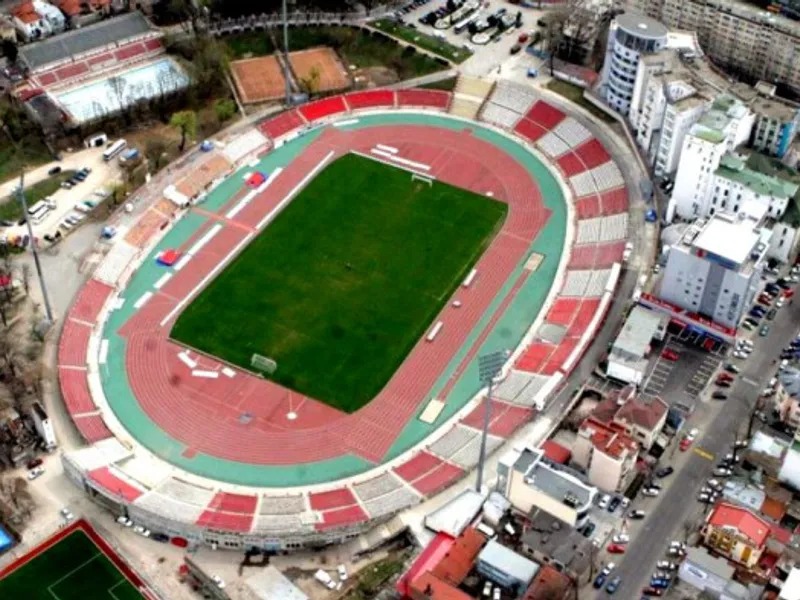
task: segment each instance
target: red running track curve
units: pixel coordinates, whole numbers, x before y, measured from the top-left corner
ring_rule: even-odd
[[[132,317],[119,332],[127,341],[126,366],[132,391],[146,414],[168,434],[187,445],[189,453],[201,452],[220,458],[254,464],[287,465],[329,459],[351,453],[373,462],[380,462],[416,410],[429,399],[430,390],[520,262],[549,217],[536,182],[522,165],[494,146],[473,136],[468,130],[456,131],[432,127],[403,125],[344,131],[329,127],[232,221],[212,215],[224,227]],[[454,309],[449,302],[437,318],[446,324],[434,343],[420,341],[382,391],[366,406],[351,416],[270,382],[237,370],[233,378],[221,375],[216,379],[197,378],[177,356],[184,348],[167,338],[178,313],[175,309],[268,213],[332,150],[334,158],[353,150],[368,154],[375,145],[388,143],[398,149],[398,156],[431,166],[429,173],[446,182],[509,203],[509,212],[501,231],[476,265],[478,277],[470,288],[459,287],[451,300],[461,300],[461,308]],[[427,475],[417,489],[435,490],[458,474],[448,467]],[[220,370],[223,366],[213,358],[192,356],[203,370]],[[288,412],[296,413],[294,421],[287,418]],[[246,412],[250,416],[246,423],[240,417]]]

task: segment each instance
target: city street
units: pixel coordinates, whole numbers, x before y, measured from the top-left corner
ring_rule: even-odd
[[[755,350],[748,361],[736,361],[741,370],[726,402],[710,401],[700,404],[685,428],[697,427],[702,431],[691,449],[684,454],[669,449],[662,459],[662,464],[673,464],[676,471],[665,483],[665,488],[660,497],[642,504],[648,515],[640,534],[633,538],[622,560],[617,559],[618,568],[615,573],[623,578],[615,596],[622,598],[636,598],[648,583],[657,561],[665,558],[665,552],[670,540],[684,540],[684,524],[688,519],[699,523],[705,506],[694,500],[702,483],[711,477],[712,461],[693,450],[698,448],[715,455],[729,451],[736,437],[743,438],[746,434],[747,422],[758,395],[775,372],[778,363],[773,364],[782,350],[797,333],[797,324],[800,320],[800,305],[789,304],[780,310],[771,329],[772,333],[767,339],[754,335]],[[599,598],[609,597],[604,589],[595,594]]]

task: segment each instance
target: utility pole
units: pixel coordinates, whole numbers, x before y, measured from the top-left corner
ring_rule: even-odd
[[[54,323],[53,316],[39,258],[38,251],[30,218],[28,214],[28,209],[24,193],[24,170],[20,175],[20,181],[18,189],[18,198],[22,209],[22,213],[25,218],[35,265],[43,299],[45,308],[48,327]]]
[[[282,0],[283,33],[284,57],[284,68],[285,90],[285,102],[288,107],[290,105],[291,97],[290,72],[289,65],[289,53],[288,30],[288,21],[287,6],[288,0]]]
[[[506,350],[499,350],[482,355],[478,357],[479,380],[482,385],[488,386],[484,419],[479,458],[477,467],[476,490],[480,494],[483,484],[483,475],[486,452],[486,445],[488,434],[488,430],[490,419],[492,390],[495,379],[500,372],[509,354]]]

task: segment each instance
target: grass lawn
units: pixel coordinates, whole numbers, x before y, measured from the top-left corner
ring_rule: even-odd
[[[385,385],[499,230],[508,209],[504,203],[438,182],[432,186],[413,180],[408,172],[351,154],[343,157],[326,167],[283,211],[180,315],[170,335],[178,341],[249,369],[254,352],[277,360],[277,370],[270,379],[349,413],[368,403]]]
[[[455,77],[417,86],[418,87],[424,89],[429,89],[449,91],[454,91],[457,81],[458,77]]]
[[[53,161],[52,155],[39,137],[32,135],[28,136],[19,143],[22,149],[21,153],[17,151],[6,135],[0,133],[0,183],[19,176],[20,169],[30,168]]]
[[[546,86],[550,90],[563,96],[591,113],[596,117],[606,122],[611,123],[615,122],[615,119],[588,101],[583,95],[583,88],[570,83],[556,79],[552,79]]]
[[[28,207],[57,191],[60,187],[62,182],[70,178],[76,171],[72,170],[62,171],[62,172],[55,176],[50,177],[30,186],[25,187],[26,194],[25,195]],[[6,197],[0,204],[0,219],[13,220],[19,219],[22,215],[22,211],[18,199],[15,197]]]
[[[443,70],[446,66],[435,59],[423,54],[406,50],[394,41],[357,28],[338,26],[326,27],[294,27],[290,29],[290,51],[302,50],[318,46],[328,46],[334,48],[340,55],[346,66],[353,65],[359,68],[378,67],[387,67],[395,71],[400,79],[408,79]],[[235,60],[247,55],[258,56],[267,55],[275,52],[275,48],[266,32],[249,32],[222,38]]]
[[[463,49],[407,26],[390,19],[383,19],[373,22],[372,26],[405,41],[412,43],[419,47],[443,57],[455,63],[460,63],[464,61],[472,55],[470,51]]]
[[[142,600],[142,596],[137,590],[99,549],[83,531],[76,530],[60,541],[0,581],[0,598],[35,600]]]
[[[357,575],[358,581],[356,587],[342,600],[367,600],[373,598],[391,578],[400,573],[404,568],[405,564],[402,558],[389,557],[373,565],[368,566],[361,572]]]

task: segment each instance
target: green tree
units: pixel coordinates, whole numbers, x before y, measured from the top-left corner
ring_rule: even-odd
[[[0,48],[2,50],[2,54],[8,59],[9,63],[13,63],[16,62],[18,55],[18,49],[16,45],[13,41],[8,39],[4,39]]]
[[[315,64],[311,69],[306,77],[300,79],[300,86],[309,94],[309,96],[313,95],[318,91],[320,83],[321,75],[320,69]]]
[[[214,109],[217,117],[220,122],[224,122],[232,118],[236,111],[236,104],[231,98],[224,98],[216,101],[214,105]]]
[[[197,126],[197,115],[195,111],[191,110],[175,112],[170,119],[170,125],[180,131],[181,137],[181,141],[179,145],[179,152],[183,152],[188,137],[195,137]]]

